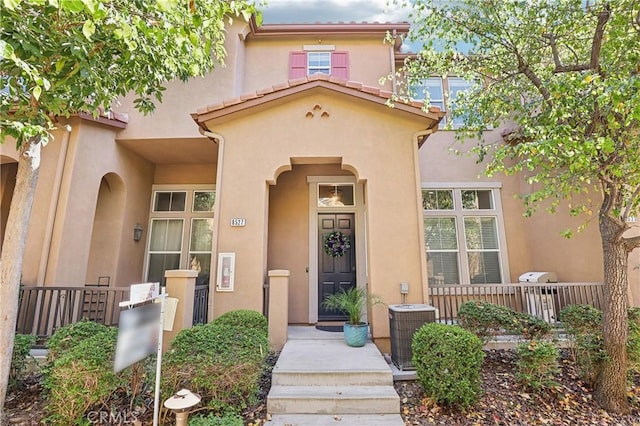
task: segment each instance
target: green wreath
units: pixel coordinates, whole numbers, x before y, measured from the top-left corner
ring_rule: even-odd
[[[336,231],[327,235],[324,242],[324,252],[332,257],[342,257],[345,253],[351,246],[349,237],[343,233],[338,231]]]

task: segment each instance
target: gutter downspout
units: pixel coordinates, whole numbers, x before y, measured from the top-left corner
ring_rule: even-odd
[[[416,132],[413,136],[414,144],[414,171],[415,181],[418,191],[416,191],[416,200],[418,223],[418,227],[420,246],[418,251],[420,254],[420,262],[422,274],[422,299],[420,303],[430,304],[429,295],[427,263],[424,235],[424,225],[422,203],[421,181],[420,170],[419,147],[420,142],[429,135],[433,134],[436,130],[431,128],[425,130]]]
[[[46,275],[50,254],[53,232],[59,200],[60,191],[67,158],[70,135],[72,127],[69,123],[64,126],[65,132],[62,139],[62,144],[56,168],[56,173],[54,177],[54,182],[50,205],[46,225],[43,245],[41,255],[37,278],[36,286],[44,286],[46,279]]]
[[[213,226],[216,231],[212,243],[212,254],[210,268],[210,278],[208,304],[208,316],[207,321],[210,322],[214,319],[214,296],[216,283],[212,281],[212,277],[217,277],[217,262],[218,244],[220,228],[220,199],[219,192],[222,185],[222,176],[224,157],[225,138],[221,135],[201,128],[199,130],[202,135],[208,138],[214,143],[218,144],[218,157],[216,175],[216,195],[214,203],[214,222]]]

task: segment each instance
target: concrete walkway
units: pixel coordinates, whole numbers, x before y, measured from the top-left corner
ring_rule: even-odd
[[[344,343],[343,333],[319,331],[313,327],[301,327],[291,326],[288,330],[288,339],[273,370],[272,377],[272,386],[267,399],[267,411],[272,415],[270,424],[277,426],[335,425],[404,426],[400,413],[399,398],[393,386],[393,377],[391,369],[375,345],[369,341],[363,348],[351,348]]]

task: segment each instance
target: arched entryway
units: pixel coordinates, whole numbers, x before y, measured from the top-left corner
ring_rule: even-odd
[[[294,160],[291,169],[280,174],[274,184],[269,187],[269,206],[267,270],[284,269],[290,271],[288,314],[289,322],[293,324],[304,324],[341,319],[340,315],[322,309],[321,302],[326,294],[357,285],[366,285],[365,259],[364,210],[363,185],[356,182],[356,177],[337,160],[332,164],[300,164]],[[327,233],[338,231],[348,234],[353,244],[346,256],[335,258],[323,252],[323,242]]]
[[[125,188],[123,180],[117,174],[108,173],[101,179],[91,237],[91,242],[85,282],[91,285],[116,285],[118,253],[121,242],[125,199]]]

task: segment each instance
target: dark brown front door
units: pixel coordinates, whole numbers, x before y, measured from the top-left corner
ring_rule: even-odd
[[[345,320],[346,316],[338,312],[326,310],[321,304],[327,295],[336,293],[342,289],[346,290],[356,286],[355,249],[355,239],[354,214],[333,214],[323,213],[318,216],[319,237],[318,282],[319,302],[318,311],[318,320],[322,321]],[[341,232],[349,237],[351,247],[341,257],[334,257],[326,253],[324,249],[325,240],[331,233],[336,231]]]

